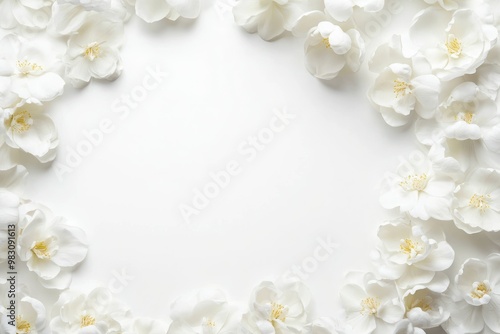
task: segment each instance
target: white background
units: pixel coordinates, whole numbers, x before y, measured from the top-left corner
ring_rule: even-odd
[[[30,175],[27,197],[45,204],[87,232],[90,246],[87,260],[75,272],[72,288],[87,291],[96,285],[109,285],[115,272],[125,271],[134,278],[116,295],[130,306],[135,315],[168,319],[170,303],[183,293],[209,286],[223,287],[231,301],[246,303],[253,288],[263,280],[275,280],[294,265],[300,266],[319,245],[317,239],[330,237],[340,247],[305,280],[313,294],[318,315],[331,316],[338,313],[338,291],[348,270],[371,270],[369,256],[376,243],[376,228],[390,215],[378,205],[379,185],[386,172],[393,170],[400,160],[417,148],[411,128],[395,129],[388,126],[366,100],[366,92],[373,77],[364,66],[358,74],[347,74],[330,83],[320,81],[310,75],[303,66],[303,41],[289,36],[269,43],[240,29],[210,2],[196,21],[162,22],[148,26],[134,17],[127,25],[123,53],[124,73],[115,83],[93,82],[83,90],[67,89],[66,94],[51,105],[51,114],[59,129],[60,145],[56,163],[65,163],[70,151],[85,139],[83,131],[97,128],[102,119],[110,119],[115,127],[61,182],[52,168],[36,168]],[[181,204],[191,204],[195,188],[202,189],[210,180],[209,173],[221,170],[233,159],[241,164],[241,173],[188,224],[178,211]],[[249,163],[237,150],[239,145],[269,125],[275,108],[285,108],[297,117]],[[149,67],[167,71],[169,76],[123,119],[113,112],[112,103],[142,83]],[[401,18],[389,17],[390,31],[409,27],[408,13],[415,13],[415,9],[405,8]],[[369,54],[387,34],[368,41]]]

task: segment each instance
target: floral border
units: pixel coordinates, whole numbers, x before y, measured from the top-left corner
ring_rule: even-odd
[[[498,92],[500,88],[500,47],[497,42],[500,25],[500,3],[493,0],[418,0],[425,7],[414,16],[409,31],[379,46],[368,62],[369,69],[375,76],[367,97],[389,126],[414,125],[416,137],[424,148],[413,153],[384,179],[380,201],[384,209],[400,211],[400,218],[388,221],[379,226],[374,272],[348,274],[339,296],[346,315],[343,321],[332,318],[311,319],[309,308],[311,296],[302,282],[279,285],[264,281],[252,291],[248,312],[241,317],[221,291],[205,290],[181,297],[173,303],[170,325],[158,320],[132,317],[128,308],[114,298],[110,290],[98,287],[86,295],[69,289],[72,270],[86,258],[88,245],[84,231],[54,214],[46,207],[22,197],[22,186],[28,172],[19,162],[20,157],[31,156],[43,163],[54,161],[59,141],[55,125],[47,114],[48,103],[63,94],[66,83],[79,89],[94,80],[114,80],[122,73],[120,51],[126,21],[134,14],[147,22],[197,18],[201,11],[201,0],[2,0],[0,12],[4,13],[0,25],[5,35],[0,41],[0,172],[0,262],[11,274],[0,278],[0,328],[7,333],[133,333],[137,334],[182,333],[349,333],[420,334],[437,327],[451,334],[478,333],[500,333],[500,115],[498,107]],[[230,8],[236,24],[268,41],[290,33],[304,40],[305,66],[311,74],[321,80],[334,80],[345,71],[358,71],[364,62],[366,34],[361,29],[367,17],[383,18],[395,4],[381,0],[243,0],[221,4],[218,8]],[[43,287],[61,292],[50,316],[42,302],[32,297],[23,285],[16,297],[15,271],[18,260],[37,276]],[[481,237],[492,252],[483,259],[465,258],[458,273],[449,273],[456,260],[453,236],[444,232],[451,228],[466,238]],[[51,37],[50,49],[40,36],[44,31]]]

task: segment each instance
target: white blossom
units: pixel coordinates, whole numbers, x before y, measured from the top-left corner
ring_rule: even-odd
[[[382,45],[377,49],[369,64],[370,70],[379,74],[367,95],[374,106],[381,114],[386,122],[392,126],[401,126],[409,122],[413,110],[422,118],[431,118],[439,104],[439,96],[441,89],[440,80],[432,74],[428,63],[420,57],[408,58],[403,55],[401,37],[394,35],[390,43]]]
[[[449,307],[451,314],[450,321],[443,326],[449,334],[476,333],[500,333],[500,319],[498,316],[498,310],[500,307],[500,270],[500,254],[496,253],[489,255],[485,261],[474,258],[467,259],[463,264],[458,274],[455,278],[455,297],[453,303]]]
[[[416,327],[407,319],[404,319],[397,323],[395,330],[393,334],[426,334],[424,330],[420,328]]]
[[[40,162],[45,163],[54,160],[56,156],[56,149],[59,143],[58,136],[54,123],[46,114],[42,105],[26,103],[20,101],[13,108],[5,109],[3,115],[0,111],[0,118],[3,122],[0,125],[0,135],[7,146],[12,149],[19,150],[32,155],[37,158]]]
[[[41,205],[34,203],[27,203],[20,207],[21,216],[19,224],[20,231],[17,242],[17,252],[21,261],[25,261],[29,270],[37,274],[42,284],[48,288],[63,289],[68,287],[71,281],[71,270],[87,256],[87,250],[86,235],[80,228],[68,225],[62,217],[54,217],[51,211],[47,208]]]
[[[159,21],[165,18],[169,20],[174,21],[181,17],[189,19],[193,19],[199,16],[201,8],[201,0],[128,0],[131,4],[135,5],[135,12],[138,17],[149,23]]]
[[[470,82],[466,82],[455,87],[448,98],[447,102],[443,103],[436,113],[434,119],[430,120],[419,120],[416,124],[416,135],[420,142],[427,145],[432,145],[439,141],[442,137],[463,141],[469,140],[476,141],[482,141],[484,145],[492,154],[497,154],[500,158],[500,113],[495,102],[487,94],[483,93],[475,83]]]
[[[260,284],[253,292],[249,307],[249,312],[243,315],[241,330],[245,334],[258,334],[262,333],[277,334],[285,334],[300,333],[302,329],[307,323],[308,314],[307,312],[310,301],[310,297],[309,293],[301,283],[293,283],[280,288],[276,287],[273,283],[265,281]]]
[[[414,327],[424,329],[434,328],[439,326],[445,322],[450,316],[446,303],[446,299],[442,293],[437,293],[430,290],[423,286],[417,286],[406,291],[402,298],[406,309],[406,318],[411,322]]]
[[[400,288],[405,289],[420,285],[424,285],[433,291],[441,293],[445,291],[449,284],[449,279],[442,272],[450,267],[454,261],[455,253],[451,246],[446,242],[444,232],[439,226],[440,222],[432,221],[423,222],[407,217],[403,217],[383,224],[379,227],[377,236],[380,240],[378,247],[381,257],[379,268],[382,277],[395,280]]]
[[[362,276],[356,273],[351,273],[347,277],[348,284],[341,288],[340,295],[340,299],[347,316],[347,323],[352,329],[352,333],[361,334],[383,334],[390,333],[395,328],[395,324],[403,318],[404,314],[404,306],[399,297],[397,289],[393,281],[385,280],[377,280],[372,273],[363,274]]]
[[[65,82],[56,71],[58,62],[60,64],[59,52],[56,46],[49,45],[40,41],[29,41],[22,39],[17,36],[9,33],[0,40],[0,87],[3,86],[18,97],[30,103],[38,103],[52,100],[62,94]],[[7,96],[0,102],[0,106],[6,107],[7,103],[6,100],[13,100]]]
[[[367,12],[376,12],[381,10],[384,6],[384,0],[324,0],[326,11],[331,16],[336,20],[340,22],[344,22],[351,18],[355,6],[362,8]]]
[[[51,6],[55,0],[2,0],[0,3],[0,14],[2,18],[0,21],[0,28],[7,29],[12,29],[21,26],[37,30],[43,29],[46,27],[51,15]]]
[[[388,209],[399,208],[402,213],[408,213],[413,217],[425,220],[432,218],[443,220],[451,220],[451,210],[452,194],[455,187],[455,183],[453,179],[447,175],[434,170],[431,161],[421,153],[415,161],[410,160],[402,162],[399,166],[395,174],[389,175],[385,178],[380,199],[382,206]]]
[[[318,1],[313,0],[309,1],[299,0],[240,0],[233,8],[233,13],[236,24],[242,27],[250,33],[258,33],[261,38],[265,40],[271,40],[279,36],[285,31],[291,31],[294,26],[301,15],[312,10],[319,9]]]
[[[88,295],[74,290],[65,290],[60,296],[52,311],[53,318],[50,323],[50,326],[53,334],[108,334],[121,333],[124,329],[125,320],[130,317],[130,312],[122,303],[114,299],[110,291],[104,288],[99,287],[91,291]]]
[[[292,31],[295,36],[301,37],[306,36],[304,48],[306,68],[312,75],[320,79],[330,80],[338,76],[344,68],[348,68],[350,71],[357,72],[360,68],[365,56],[365,47],[364,42],[358,30],[346,24],[339,25],[328,15],[323,12],[317,10],[308,12],[301,16],[298,20]]]
[[[458,186],[456,191],[453,205],[454,209],[454,221],[457,227],[468,233],[477,233],[481,231],[500,231],[500,173],[496,170],[491,169],[477,168],[465,179],[464,183]]]
[[[161,321],[153,319],[147,318],[136,318],[132,323],[128,331],[125,331],[125,334],[153,334],[162,333],[162,334],[167,332],[167,325]]]
[[[232,318],[234,314],[229,305],[223,293],[219,290],[205,290],[192,295],[188,295],[178,299],[171,305],[171,317],[173,321],[168,330],[167,334],[175,334],[179,333],[192,334],[205,334],[230,333],[234,332],[234,322]]]
[[[91,78],[111,80],[115,80],[121,73],[122,69],[122,61],[119,52],[123,36],[123,23],[110,21],[105,18],[102,14],[95,14],[88,17],[83,25],[78,29],[78,33],[71,36],[68,41],[68,49],[64,59],[66,67],[66,75],[71,82],[76,87],[81,87],[89,83]]]
[[[409,32],[410,39],[416,51],[424,55],[431,65],[433,72],[442,80],[450,80],[466,74],[472,74],[485,60],[489,51],[496,42],[498,31],[493,25],[484,24],[478,15],[470,9],[462,9],[452,12],[448,12],[436,7],[430,7],[417,14]]]

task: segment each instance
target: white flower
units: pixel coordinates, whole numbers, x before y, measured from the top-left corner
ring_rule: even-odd
[[[270,40],[279,36],[285,31],[291,31],[297,20],[301,15],[307,12],[318,8],[317,1],[291,0],[240,0],[233,8],[233,13],[236,24],[242,27],[251,33],[257,32],[262,39],[266,40]]]
[[[443,220],[451,220],[451,209],[452,193],[455,188],[455,184],[452,178],[447,175],[434,171],[432,164],[422,153],[414,160],[404,161],[398,166],[397,173],[386,177],[383,184],[382,194],[380,200],[383,207],[388,209],[399,208],[402,213],[408,212],[411,216],[425,220],[432,218]]]
[[[46,26],[51,16],[51,6],[54,0],[2,0],[0,3],[0,15],[2,18],[0,21],[0,27],[4,29],[11,29],[15,28],[19,25],[34,29],[44,29]]]
[[[315,320],[311,323],[306,326],[301,334],[336,334],[339,327],[339,325],[335,319],[324,317],[322,317]]]
[[[311,74],[318,78],[326,80],[330,80],[334,78],[346,67],[354,72],[358,71],[364,59],[365,53],[365,49],[364,42],[359,32],[345,24],[341,26],[335,24],[333,19],[323,12],[317,10],[306,13],[299,18],[293,29],[293,34],[299,37],[304,36],[306,37],[304,49],[306,67]]]
[[[71,281],[71,270],[86,257],[87,253],[86,235],[81,229],[68,225],[62,217],[53,217],[52,213],[46,208],[38,204],[32,203],[28,203],[20,206],[21,218],[19,227],[22,231],[18,237],[17,252],[21,261],[27,262],[28,269],[36,273],[39,277],[42,284],[46,287],[50,288],[63,289],[68,287]]]
[[[2,329],[1,333],[10,334],[49,334],[50,332],[47,321],[47,316],[45,306],[38,300],[26,295],[24,286],[19,284],[17,285],[16,294],[17,299],[14,308],[11,304],[11,298],[7,298],[10,290],[11,282],[0,277],[0,329]],[[13,321],[15,322],[15,326],[11,326]]]
[[[193,19],[199,16],[201,8],[201,0],[135,0],[135,11],[137,16],[149,23],[158,21],[166,18],[169,20],[175,21],[180,17],[191,19]],[[133,5],[134,0],[131,1]]]
[[[441,88],[440,80],[435,76],[430,74],[430,69],[428,63],[424,60],[418,57],[411,59],[404,57],[402,50],[401,37],[394,35],[390,43],[382,45],[377,49],[369,64],[370,70],[379,74],[369,91],[368,96],[370,100],[375,107],[381,114],[386,122],[392,126],[401,126],[407,123],[410,119],[411,113],[414,109],[421,118],[429,118],[433,116],[434,110],[439,106],[439,96]]]
[[[351,18],[353,11],[354,5],[363,8],[367,12],[376,12],[381,10],[384,6],[384,0],[324,0],[326,12],[336,20],[340,22],[344,22]]]
[[[52,311],[53,317],[50,324],[53,334],[108,334],[121,333],[123,330],[123,321],[131,316],[127,308],[113,298],[113,295],[106,288],[96,288],[87,295],[71,290],[64,291],[60,296]]]
[[[446,10],[450,11],[451,10],[455,10],[459,8],[459,2],[464,1],[462,0],[423,0],[428,4],[438,4]]]
[[[425,332],[423,329],[413,326],[413,325],[408,319],[404,319],[397,323],[395,330],[393,334],[425,334]]]
[[[39,301],[33,298],[26,296],[22,296],[18,307],[18,314],[16,318],[16,328],[18,333],[41,334],[50,333],[49,327],[48,325],[46,311],[44,305]]]
[[[484,61],[489,51],[496,42],[498,31],[493,26],[484,24],[478,16],[472,10],[462,9],[451,13],[435,7],[430,7],[417,14],[410,29],[410,39],[417,51],[421,52],[430,63],[435,74],[442,80],[450,80],[466,74],[472,74]]]
[[[311,29],[307,35],[304,48],[306,63],[306,67],[311,74],[318,78],[328,80],[335,78],[343,68],[347,66],[350,70],[354,72],[358,71],[364,59],[364,42],[357,30],[351,29],[345,31],[339,26],[327,21],[321,21],[318,25]]]
[[[57,47],[40,41],[26,41],[13,34],[8,34],[0,40],[0,79],[3,83],[1,85],[8,85],[11,92],[31,103],[38,103],[52,100],[63,93],[64,81],[58,74],[52,71],[59,60],[57,54]],[[2,103],[5,107],[6,103]]]
[[[115,80],[121,73],[122,69],[122,63],[119,51],[122,42],[123,32],[123,23],[110,21],[104,16],[100,14],[95,14],[88,17],[85,22],[80,28],[77,34],[72,35],[68,41],[68,49],[64,59],[66,67],[66,75],[75,87],[80,87],[88,84],[91,78],[111,80]]]
[[[468,140],[481,140],[488,149],[494,153],[500,154],[500,114],[497,109],[496,103],[489,96],[482,92],[476,84],[471,82],[466,82],[457,86],[451,93],[447,102],[442,104],[435,115],[435,119],[431,120],[419,120],[416,124],[416,134],[419,141],[426,145],[432,145],[437,142],[443,137],[454,139],[461,141]]]
[[[167,333],[167,325],[162,322],[157,320],[146,318],[136,318],[133,322],[129,331],[126,331],[125,334],[148,334]]]
[[[183,333],[188,334],[202,334],[231,333],[235,331],[232,327],[231,318],[233,314],[229,306],[223,293],[218,290],[208,290],[206,291],[201,291],[196,294],[183,297],[174,302],[171,307],[171,317],[173,321],[170,326],[167,333],[172,334]]]
[[[58,143],[58,135],[53,122],[45,113],[41,105],[25,103],[21,101],[15,107],[5,110],[0,128],[0,136],[3,136],[6,144],[13,149],[19,149],[36,157],[40,162],[45,163],[54,160]]]
[[[477,233],[481,231],[500,231],[500,174],[497,170],[481,168],[477,168],[466,179],[464,183],[458,186],[456,191],[453,205],[454,209],[454,221],[457,227],[468,233]]]
[[[451,246],[445,240],[445,236],[437,221],[422,222],[404,217],[386,223],[380,226],[377,235],[381,242],[378,247],[384,263],[378,267],[383,277],[396,280],[399,287],[406,289],[421,284],[437,292],[444,292],[450,283],[446,275],[438,273],[448,269],[454,261],[455,253]]]
[[[86,22],[90,18],[94,15],[96,11],[101,13],[108,21],[117,22],[123,22],[128,20],[131,15],[125,6],[124,2],[120,0],[85,1],[73,0],[66,0],[68,1],[59,0],[52,6],[53,15],[47,29],[51,34],[58,35],[70,35],[78,31]]]
[[[352,333],[361,334],[384,334],[389,333],[394,329],[394,325],[404,317],[404,307],[400,299],[394,281],[378,280],[370,273],[360,276],[352,273],[346,277],[348,282],[354,282],[344,286],[340,292],[340,299],[347,316],[347,324],[352,326]]]
[[[403,299],[406,311],[406,317],[412,324],[414,326],[418,328],[427,329],[437,327],[444,323],[450,316],[445,300],[442,294],[434,292],[422,286],[417,286],[405,292]]]
[[[307,322],[307,309],[310,302],[310,298],[309,293],[301,283],[294,283],[279,289],[271,282],[263,282],[253,291],[249,312],[243,315],[241,331],[246,334],[259,334],[263,333],[276,334],[284,334],[299,333]]]
[[[463,180],[463,174],[468,170],[477,166],[489,166],[493,168],[500,169],[500,155],[490,151],[486,146],[483,140],[459,140],[444,137],[436,140],[429,152],[429,158],[432,162],[434,170],[448,175],[458,181]]]
[[[500,270],[500,254],[494,253],[489,256],[485,261],[473,258],[466,260],[455,278],[456,297],[450,309],[451,313],[450,321],[443,326],[451,334],[474,333],[500,333],[500,317],[498,317],[498,311],[500,307]]]

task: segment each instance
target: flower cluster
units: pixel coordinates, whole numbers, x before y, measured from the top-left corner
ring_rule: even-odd
[[[346,314],[347,325],[357,334],[382,333],[424,333],[428,329],[439,327],[452,334],[477,333],[500,333],[499,310],[500,252],[490,254],[487,258],[456,258],[453,242],[444,231],[457,228],[464,238],[474,233],[488,236],[493,250],[500,242],[500,116],[497,100],[500,83],[500,68],[498,40],[500,16],[497,1],[423,0],[428,7],[415,14],[408,33],[393,36],[388,42],[378,47],[368,61],[368,68],[375,75],[368,93],[368,99],[389,126],[398,127],[413,123],[417,140],[423,147],[401,163],[395,172],[387,175],[383,181],[380,202],[384,208],[397,211],[400,216],[379,226],[375,273],[349,274],[340,295]],[[312,8],[299,7],[300,1],[248,1],[238,3],[234,10],[236,23],[268,40],[289,29],[295,36],[305,36],[305,63],[309,73],[321,79],[334,79],[345,67],[356,72],[364,60],[364,44],[354,17],[359,11],[376,12],[384,8],[384,1],[325,1]],[[453,272],[452,265],[458,261],[463,264],[459,272]],[[279,9],[280,18],[272,18]],[[277,29],[270,35],[270,27]]]
[[[500,25],[500,6],[497,0],[422,0],[423,9],[414,16],[408,33],[394,36],[385,44],[378,47],[368,62],[368,68],[375,76],[367,97],[388,125],[398,127],[413,123],[416,137],[424,149],[415,152],[384,179],[380,201],[382,206],[398,215],[379,226],[374,272],[348,274],[339,296],[346,316],[343,324],[330,317],[313,318],[311,312],[311,296],[303,284],[298,282],[282,286],[265,281],[254,289],[246,313],[241,315],[220,290],[205,290],[182,297],[172,304],[170,325],[158,320],[132,317],[128,307],[115,299],[109,290],[99,287],[87,293],[69,289],[74,269],[87,257],[87,243],[85,233],[48,209],[23,197],[23,184],[28,174],[18,158],[27,154],[44,164],[54,160],[58,143],[56,127],[47,113],[49,103],[61,95],[67,83],[79,89],[94,80],[114,80],[121,74],[123,66],[120,51],[124,33],[124,25],[133,13],[146,22],[197,18],[202,8],[202,0],[2,0],[0,8],[9,13],[0,22],[0,222],[0,264],[7,260],[6,230],[15,225],[17,232],[15,254],[43,288],[59,294],[58,302],[49,308],[21,286],[15,323],[15,333],[66,334],[158,334],[162,333],[315,334],[355,333],[360,334],[421,334],[438,327],[451,334],[500,334],[500,252],[493,252],[483,258],[459,258],[454,234],[467,239],[474,235],[482,237],[496,250],[500,244],[500,114],[497,101],[500,88],[500,49],[497,43]],[[365,59],[365,46],[355,14],[374,13],[384,9],[385,0],[239,0],[233,8],[235,23],[269,41],[287,33],[303,38],[306,69],[318,79],[332,80],[347,70],[358,72]],[[10,334],[7,292],[8,280],[0,276],[0,329]]]
[[[48,115],[48,103],[62,95],[66,84],[79,88],[89,84],[91,80],[114,80],[120,76],[123,68],[120,52],[124,31],[124,23],[131,17],[134,6],[136,15],[148,22],[158,21],[164,18],[175,21],[180,17],[192,19],[198,16],[201,8],[201,0],[174,1],[170,0],[140,0],[128,2],[124,0],[62,0],[28,1],[4,0],[0,6],[7,14],[1,21],[0,50],[0,153],[4,161],[11,160],[10,164],[19,163],[19,153],[33,156],[43,163],[55,160],[58,143],[58,135],[55,125]]]

